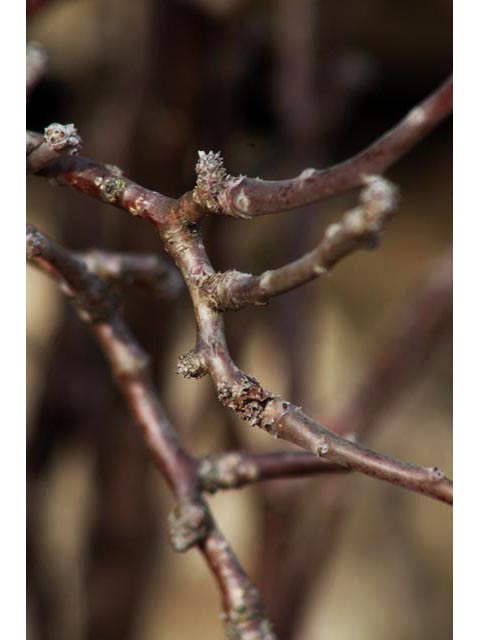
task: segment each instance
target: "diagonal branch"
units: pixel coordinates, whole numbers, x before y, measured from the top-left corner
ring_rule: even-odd
[[[267,181],[240,176],[232,177],[225,171],[220,154],[200,152],[197,167],[197,184],[194,194],[195,200],[211,212],[243,218],[247,218],[276,213],[307,205],[362,185],[365,176],[384,173],[388,168],[407,153],[452,112],[453,83],[450,77],[445,83],[407,114],[398,124],[368,147],[348,160],[323,170],[306,169],[297,177],[289,180]]]
[[[326,276],[331,268],[337,264],[342,258],[361,248],[371,249],[377,245],[381,233],[389,217],[394,213],[397,203],[397,189],[390,183],[377,175],[365,178],[366,185],[360,194],[360,205],[346,213],[339,223],[331,224],[326,230],[322,239],[316,248],[298,259],[280,268],[267,271],[258,276],[232,271],[217,273],[205,279],[201,286],[211,302],[217,310],[237,310],[251,304],[266,304],[272,297],[280,295],[322,276]]]
[[[57,281],[73,300],[82,320],[86,321],[109,362],[115,380],[127,402],[152,456],[178,501],[169,519],[171,541],[174,548],[181,552],[197,546],[215,577],[221,592],[227,636],[241,639],[276,640],[266,617],[259,592],[253,585],[217,526],[201,494],[201,489],[197,474],[197,463],[181,446],[157,396],[153,382],[148,370],[148,357],[134,339],[116,310],[118,301],[110,292],[108,284],[88,269],[86,262],[51,241],[29,224],[27,228],[27,258]]]

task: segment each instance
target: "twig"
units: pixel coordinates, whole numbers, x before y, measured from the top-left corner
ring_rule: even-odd
[[[388,218],[394,213],[397,203],[397,188],[380,176],[371,176],[365,179],[366,185],[360,194],[360,205],[346,213],[339,223],[332,224],[327,228],[321,241],[317,247],[297,260],[277,269],[268,271],[258,276],[253,276],[234,271],[213,274],[200,284],[217,310],[236,310],[251,304],[266,304],[272,297],[280,295],[319,277],[327,275],[330,269],[342,258],[360,248],[370,249],[376,247],[381,232]]]
[[[289,180],[267,181],[240,176],[235,178],[227,174],[220,154],[200,152],[197,167],[198,180],[194,195],[197,202],[211,212],[243,218],[247,218],[280,212],[306,205],[361,185],[365,176],[382,173],[409,151],[435,127],[450,114],[452,106],[453,82],[449,79],[427,98],[408,113],[404,119],[370,146],[346,161],[323,170],[306,169],[297,177]]]
[[[91,250],[87,252],[75,254],[85,262],[89,270],[95,273],[105,280],[119,287],[127,287],[131,286],[143,288],[157,296],[166,298],[175,297],[183,288],[183,282],[178,271],[158,254],[124,253],[113,252],[102,250]]]
[[[110,363],[113,375],[127,402],[152,456],[175,495],[178,502],[169,519],[171,541],[174,548],[181,553],[196,545],[204,556],[219,585],[222,597],[227,634],[242,639],[274,640],[274,635],[265,614],[259,593],[250,581],[213,519],[208,507],[201,497],[196,462],[180,445],[157,396],[148,368],[148,357],[134,340],[116,310],[116,300],[111,296],[108,284],[88,269],[84,261],[49,240],[30,224],[27,228],[27,258],[59,282],[74,301],[80,316],[88,324]]]
[[[342,466],[326,462],[311,454],[300,452],[285,452],[258,454],[250,454],[243,452],[231,452],[222,454],[206,456],[199,461],[198,474],[204,490],[213,493],[221,489],[236,489],[260,481],[298,477],[328,473],[345,473],[351,470]]]
[[[41,164],[30,173],[40,173],[43,177],[54,178],[57,184],[71,187],[78,191],[126,211],[133,215],[147,219],[155,224],[159,221],[176,201],[139,185],[123,176],[123,172],[118,167],[99,163],[77,155],[58,155],[53,158],[54,162]],[[42,136],[37,133],[27,131],[28,140],[42,143]]]

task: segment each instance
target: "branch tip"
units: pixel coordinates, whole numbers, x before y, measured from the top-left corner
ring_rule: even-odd
[[[71,155],[78,153],[82,145],[82,141],[74,124],[73,123],[64,125],[57,123],[52,123],[45,128],[44,139],[48,146],[53,150],[58,152],[66,149]]]
[[[178,502],[168,517],[170,542],[175,551],[182,553],[203,541],[209,533],[212,527],[212,519],[205,505],[199,502],[189,499],[185,499]]]

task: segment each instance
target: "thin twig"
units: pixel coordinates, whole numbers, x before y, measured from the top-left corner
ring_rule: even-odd
[[[379,454],[338,436],[304,414],[300,409],[264,389],[256,380],[242,372],[231,359],[226,343],[222,319],[212,302],[202,289],[202,284],[215,274],[200,238],[198,224],[223,196],[226,178],[223,166],[204,154],[195,192],[183,195],[177,202],[120,177],[107,167],[81,158],[63,157],[42,174],[56,177],[57,181],[148,219],[155,224],[167,251],[175,260],[189,289],[197,322],[197,344],[191,358],[195,371],[186,368],[187,374],[196,377],[208,371],[215,385],[220,402],[248,422],[322,457],[327,460],[449,503],[453,500],[451,482],[436,468],[416,467]],[[447,82],[394,129],[365,152],[331,171],[324,196],[333,184],[345,188],[357,185],[374,169],[385,168],[417,142],[450,111],[451,83]],[[206,200],[205,193],[209,190],[211,201]]]
[[[214,274],[201,283],[203,290],[217,310],[237,310],[248,305],[266,304],[272,297],[280,295],[315,279],[327,275],[330,269],[337,264],[339,260],[360,248],[373,249],[376,245],[387,220],[395,211],[397,204],[397,190],[395,186],[379,176],[371,176],[365,179],[366,185],[360,194],[360,205],[346,213],[340,221],[328,226],[321,241],[316,248],[295,261],[277,269],[267,271],[257,277],[235,271]]]
[[[97,249],[75,255],[84,260],[89,270],[95,273],[105,280],[119,287],[137,287],[145,289],[157,296],[167,298],[175,297],[183,288],[183,281],[175,267],[169,264],[158,254],[126,253],[113,252]]]
[[[198,474],[204,490],[214,494],[217,490],[236,489],[259,481],[274,480],[315,475],[350,472],[348,468],[325,461],[312,454],[300,452],[281,452],[258,454],[251,454],[243,452],[232,452],[228,453],[206,456],[199,461]]]
[[[280,212],[310,204],[361,185],[365,176],[383,173],[424,138],[452,112],[453,83],[451,77],[433,93],[413,109],[398,124],[368,147],[348,160],[323,170],[306,169],[297,177],[289,180],[267,181],[240,176],[235,178],[227,174],[220,154],[200,152],[197,167],[198,178],[195,193],[195,200],[211,212],[243,218],[247,218]]]
[[[26,147],[27,151],[26,162],[26,174],[35,173],[45,168],[56,161],[63,154],[76,154],[81,147],[82,141],[74,125],[72,124],[63,125],[58,123],[53,123],[45,129],[45,133],[42,139],[32,132],[27,131],[27,136]],[[36,139],[38,144],[34,145]]]

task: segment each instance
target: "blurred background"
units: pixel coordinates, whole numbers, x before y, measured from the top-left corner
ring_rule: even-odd
[[[276,178],[295,176],[305,167],[323,167],[354,154],[389,128],[451,72],[451,2],[446,0],[344,0],[336,3],[323,0],[34,0],[27,2],[27,37],[44,45],[49,55],[48,72],[27,103],[27,128],[41,131],[52,122],[74,122],[82,136],[84,156],[120,166],[128,177],[174,198],[194,186],[197,149],[221,151],[229,173]],[[151,464],[95,343],[52,283],[30,268],[27,281],[28,415],[28,493],[27,536],[29,640],[222,639],[219,598],[208,570],[195,552],[177,556],[169,547],[165,522],[172,502],[161,478]],[[447,505],[359,476],[276,481],[209,499],[220,525],[265,598],[280,639],[440,640],[452,637],[451,512]],[[260,307],[226,315],[227,337],[235,360],[266,387],[302,406],[307,413],[329,424],[348,413],[349,401],[390,334],[403,328],[404,309],[451,243],[451,122],[445,123],[387,174],[401,187],[401,208],[375,252],[360,252],[342,262],[329,278],[308,285]],[[175,375],[176,358],[194,345],[195,327],[187,293],[167,302],[130,289],[125,300],[125,317],[143,346],[153,355],[156,380],[164,403],[185,444],[196,455],[238,448],[261,451],[287,448],[260,431],[249,429],[220,407],[208,379],[186,380]],[[446,311],[429,345],[413,345],[408,368],[382,390],[367,423],[372,447],[416,464],[437,465],[451,476],[451,319]],[[276,267],[314,247],[326,226],[355,203],[355,194],[346,194],[306,209],[247,222],[214,217],[204,225],[205,242],[215,267],[254,272]],[[71,249],[105,248],[115,250],[162,252],[160,241],[149,224],[34,176],[28,180],[28,221]]]

